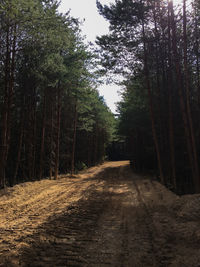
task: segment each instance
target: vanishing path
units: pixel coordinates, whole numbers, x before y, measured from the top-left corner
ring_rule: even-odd
[[[191,218],[183,214],[183,204],[180,199],[157,182],[134,174],[129,167],[128,162],[109,162],[97,167],[92,168],[74,177],[64,176],[56,181],[45,180],[38,182],[21,184],[0,193],[0,266],[94,266],[149,267],[180,266],[195,267],[200,266],[200,243],[199,218]]]

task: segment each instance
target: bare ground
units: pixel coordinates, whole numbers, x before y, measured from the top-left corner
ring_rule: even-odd
[[[130,169],[127,162],[111,162],[92,168],[74,177],[64,176],[56,181],[44,180],[37,182],[24,183],[0,192],[0,266],[105,266],[162,267],[166,266],[195,267],[200,266],[200,195],[190,195],[182,197],[178,197],[157,182],[134,174]]]

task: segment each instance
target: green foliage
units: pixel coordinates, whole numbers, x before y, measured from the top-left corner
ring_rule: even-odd
[[[55,174],[56,178],[58,172],[68,172],[75,168],[79,170],[102,161],[105,156],[105,147],[112,140],[113,124],[114,118],[95,88],[96,88],[96,75],[93,70],[95,56],[91,53],[86,45],[84,45],[79,26],[79,21],[68,14],[60,14],[58,10],[59,2],[54,0],[4,0],[0,4],[0,100],[3,106],[0,119],[3,120],[5,109],[8,117],[4,131],[7,135],[6,141],[1,135],[1,147],[9,147],[5,161],[5,166],[0,166],[0,187],[2,178],[1,173],[5,173],[6,183],[11,184],[29,179],[34,179]],[[6,153],[0,151],[0,157]]]
[[[200,72],[200,52],[199,25],[200,21],[199,10],[199,1],[194,0],[190,5],[186,5],[186,13],[182,4],[179,8],[173,6],[173,1],[117,0],[112,4],[103,6],[97,1],[99,12],[110,24],[110,33],[97,38],[97,43],[99,47],[99,54],[104,73],[111,74],[119,73],[124,76],[124,81],[125,90],[122,95],[122,101],[118,104],[119,118],[118,125],[120,134],[125,137],[130,151],[130,157],[138,170],[153,169],[163,183],[170,184],[180,192],[200,192],[200,184],[199,166],[200,160],[199,154],[200,148],[199,136],[200,128],[199,119]]]

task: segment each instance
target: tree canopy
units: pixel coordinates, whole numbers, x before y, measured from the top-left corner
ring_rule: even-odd
[[[93,165],[103,161],[105,157],[105,147],[110,142],[112,135],[113,116],[102,98],[96,90],[97,82],[96,74],[92,71],[95,57],[83,42],[78,19],[73,18],[69,13],[63,14],[58,12],[59,2],[55,0],[8,0],[0,2],[0,100],[1,104],[0,117],[0,187],[23,181],[39,179],[50,176],[56,179],[59,173],[74,172],[79,169]]]
[[[173,1],[117,0],[113,4],[102,6],[98,0],[97,5],[99,12],[110,24],[110,33],[97,38],[97,42],[104,72],[121,74],[124,78],[125,89],[122,100],[119,104],[120,120],[119,124],[120,130],[127,139],[135,168],[139,170],[148,170],[153,168],[161,182],[169,186],[178,192],[200,192],[200,186],[199,163],[200,163],[199,124],[198,116],[199,112],[199,54],[199,1],[193,0],[190,4],[183,0],[182,5],[178,7],[173,7]]]

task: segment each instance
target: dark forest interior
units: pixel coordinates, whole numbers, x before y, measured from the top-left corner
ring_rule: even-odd
[[[118,105],[119,118],[118,123],[118,129],[120,134],[125,137],[130,157],[136,171],[153,171],[161,182],[179,194],[184,193],[200,192],[200,176],[199,172],[200,156],[200,148],[199,135],[200,123],[199,119],[200,93],[199,59],[200,53],[200,6],[199,1],[182,1],[179,6],[173,5],[173,1],[140,1],[122,0],[108,6],[103,6],[97,0],[97,5],[100,13],[110,24],[110,34],[97,38],[97,42],[101,49],[101,54],[103,69],[107,74],[121,74],[124,78],[123,84],[124,88],[122,101]]]

